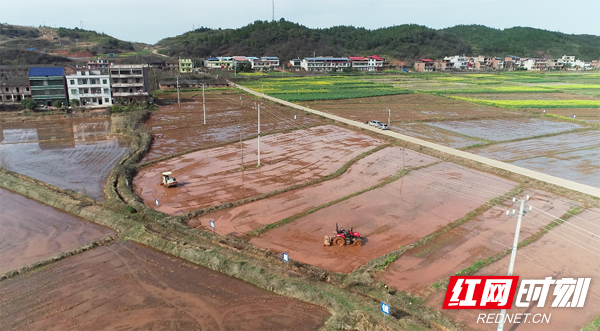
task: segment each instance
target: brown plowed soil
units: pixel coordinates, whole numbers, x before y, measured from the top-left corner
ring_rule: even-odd
[[[268,232],[257,238],[253,238],[250,242],[260,247],[289,253],[291,259],[314,265],[337,272],[349,272],[376,257],[381,256],[413,242],[460,218],[483,203],[506,192],[517,184],[495,176],[448,163],[440,163],[411,173],[396,181],[383,187],[370,191],[315,212],[293,222]],[[323,235],[331,235],[335,228],[336,221],[343,229],[351,226],[366,238],[362,247],[323,247]]]
[[[235,89],[227,90],[219,89],[217,90],[206,90],[205,96],[206,114],[206,124],[204,124],[204,116],[201,91],[187,92],[181,93],[181,98],[185,100],[181,105],[181,112],[177,104],[161,106],[159,110],[151,115],[145,126],[151,132],[154,139],[150,150],[142,161],[147,161],[160,157],[218,143],[234,141],[239,139],[241,131],[243,139],[257,134],[258,113],[256,107],[256,103],[261,103],[261,133],[266,133],[303,126],[326,123],[325,121],[315,116],[250,95],[242,93]],[[177,98],[176,94],[168,94],[160,98]]]
[[[487,118],[502,118],[520,116],[524,116],[516,112],[507,111],[494,107],[476,104],[425,94],[403,94],[397,95],[366,98],[338,100],[330,100],[303,102],[298,103],[304,106],[361,122],[376,120],[387,123],[388,113],[387,109],[391,109],[391,123],[404,122],[419,120],[429,120]]]
[[[209,224],[209,220],[215,220],[215,230],[222,234],[237,235],[253,230],[263,225],[273,223],[285,218],[290,217],[382,182],[394,175],[404,168],[423,166],[436,161],[437,159],[409,150],[396,147],[389,147],[368,156],[352,165],[347,172],[336,178],[319,184],[288,192],[272,197],[236,207],[204,215],[189,222],[189,226],[206,228]]]
[[[525,247],[518,250],[513,274],[523,279],[542,279],[550,276],[555,279],[588,277],[592,277],[584,307],[576,308],[554,308],[550,307],[555,298],[553,294],[554,286],[550,288],[544,307],[537,307],[535,302],[528,308],[517,308],[514,304],[509,313],[551,314],[550,323],[536,324],[532,323],[512,324],[508,323],[503,326],[505,330],[527,331],[566,330],[579,330],[597,317],[600,310],[600,283],[597,279],[600,274],[600,267],[598,263],[600,247],[597,235],[593,237],[585,231],[600,233],[600,209],[590,209],[570,219],[552,230],[537,241]],[[478,314],[484,312],[492,312],[497,313],[499,311],[465,310],[443,311],[449,317],[474,329],[481,330],[488,330],[496,325],[476,324]],[[476,275],[506,275],[510,259],[509,255],[502,259],[480,270]],[[437,310],[441,309],[445,291],[440,291],[429,300],[427,304]],[[527,214],[524,218],[524,223],[529,222]]]
[[[330,314],[321,308],[293,299],[278,296],[212,270],[194,265],[183,260],[162,254],[130,242],[125,242],[97,248],[55,263],[43,269],[32,272],[1,282],[0,324],[8,330],[315,330],[321,327]]]
[[[27,266],[33,263],[63,252],[69,251],[88,244],[105,236],[115,233],[111,230],[88,222],[8,191],[0,189],[0,274]]]
[[[425,245],[409,252],[388,266],[385,272],[380,279],[399,290],[406,291],[423,296],[431,290],[429,286],[472,265],[477,261],[486,259],[512,246],[517,219],[506,215],[505,211],[519,207],[513,205],[512,200],[507,200],[503,204],[493,207],[471,220],[457,227],[429,242]],[[543,224],[548,224],[562,216],[565,211],[580,204],[539,190],[531,190],[523,193],[518,198],[524,198],[526,194],[531,196],[528,204],[536,208],[536,212],[525,214],[530,221],[522,224],[520,234],[520,242],[535,234]]]
[[[98,200],[103,200],[103,189],[104,182],[110,171],[117,161],[129,151],[129,142],[124,138],[110,134],[111,122],[110,118],[49,118],[42,121],[15,123],[0,123],[0,163],[5,165],[9,169],[65,189],[70,189],[87,195]]]
[[[306,182],[333,173],[354,157],[384,143],[380,140],[342,128],[329,125],[309,128],[286,133],[273,134],[261,138],[261,167],[257,169],[257,139],[244,142],[244,160],[245,170],[241,170],[241,155],[240,144],[236,143],[212,149],[195,152],[156,163],[140,170],[134,180],[134,190],[148,206],[155,206],[155,199],[159,200],[158,210],[170,214],[184,213],[196,209],[230,202]],[[170,188],[160,185],[161,175],[163,171],[172,171],[179,184]]]

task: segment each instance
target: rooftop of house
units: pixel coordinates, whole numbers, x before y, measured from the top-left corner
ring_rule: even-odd
[[[32,67],[29,71],[29,77],[38,77],[57,76],[64,76],[64,68],[60,67]]]

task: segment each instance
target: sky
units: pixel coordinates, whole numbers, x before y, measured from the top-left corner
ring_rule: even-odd
[[[502,29],[518,26],[537,28],[571,34],[583,34],[600,35],[600,0],[579,0],[571,2],[560,0],[486,1],[476,0],[430,0],[426,1],[388,0],[344,0],[274,0],[275,20],[283,19],[312,28],[324,28],[341,25],[348,25],[370,29],[406,24],[417,24],[437,29],[463,24],[479,24],[494,28]],[[271,20],[273,16],[272,0],[207,1],[203,0],[190,1],[184,0],[170,2],[162,0],[112,0],[92,1],[70,0],[21,0],[4,2],[0,14],[0,23],[31,26],[45,25],[55,27],[81,28],[102,32],[122,40],[154,44],[163,38],[177,36],[200,26],[211,28],[238,28],[259,20]]]

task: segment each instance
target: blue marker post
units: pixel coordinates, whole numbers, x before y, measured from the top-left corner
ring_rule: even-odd
[[[576,115],[574,113],[572,117],[574,120],[576,117]]]
[[[289,262],[289,255],[287,253],[283,252],[282,253],[282,259],[285,263],[285,268],[287,274],[287,266]]]
[[[212,219],[211,221],[210,219],[209,224],[214,234],[215,224],[213,220]]]
[[[390,306],[387,304],[383,302],[381,302],[380,310],[384,313],[383,318],[383,323],[385,326],[385,316],[388,315],[389,317],[390,313]]]
[[[155,199],[155,204],[158,208],[159,205],[159,203],[158,199]]]

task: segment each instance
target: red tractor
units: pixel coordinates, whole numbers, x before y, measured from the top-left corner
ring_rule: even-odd
[[[352,230],[352,227],[348,230],[338,228],[338,224],[336,222],[336,230],[332,236],[325,236],[324,241],[324,245],[327,246],[335,245],[338,246],[351,245],[358,246],[362,246],[363,239],[359,233]]]

